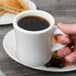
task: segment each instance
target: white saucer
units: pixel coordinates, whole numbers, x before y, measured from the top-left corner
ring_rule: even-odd
[[[3,46],[6,52],[12,59],[21,64],[19,60],[17,59],[16,52],[16,47],[15,34],[14,30],[13,30],[9,32],[8,32],[4,38],[3,41]],[[76,66],[74,64],[73,66],[67,67],[61,69],[57,68],[53,68],[53,67],[48,68],[44,66],[34,67],[29,67],[31,68],[44,71],[55,72],[64,72],[76,70]],[[27,65],[26,64],[26,66],[27,66]]]
[[[4,15],[0,17],[0,25],[4,25],[12,23],[14,18],[16,15],[14,14],[9,13],[5,13]],[[26,5],[31,9],[29,10],[36,10],[37,8],[35,3],[30,0],[23,0]]]

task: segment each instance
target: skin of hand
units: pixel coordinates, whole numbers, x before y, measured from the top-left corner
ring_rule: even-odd
[[[63,32],[69,36],[57,35],[56,38],[57,39],[59,43],[64,44],[68,45],[67,46],[60,49],[58,51],[59,56],[64,57],[65,57],[66,60],[70,62],[76,62],[76,24],[68,24],[58,23],[57,27]]]

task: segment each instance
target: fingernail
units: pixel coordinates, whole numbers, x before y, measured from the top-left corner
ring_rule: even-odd
[[[59,23],[58,22],[58,26],[65,26],[67,24]]]
[[[58,22],[58,27],[61,28],[65,28],[65,25],[67,24],[59,23]]]
[[[70,54],[71,52],[70,48],[66,47],[63,48],[58,51],[59,56],[64,57]]]
[[[59,23],[58,22],[58,26],[61,27],[61,26],[65,27],[69,27],[70,29],[70,25],[69,24]]]
[[[63,40],[62,44],[67,44],[69,42],[67,40]]]
[[[70,42],[69,38],[66,37],[62,35],[58,36],[57,35],[57,39],[59,43],[66,44],[70,43]]]
[[[76,51],[75,51],[69,55],[65,57],[66,60],[70,62],[76,62]]]
[[[65,48],[63,52],[64,56],[66,56],[70,54],[71,52],[71,51],[68,47],[66,48]]]
[[[66,44],[67,42],[67,44],[71,42],[68,40],[64,40],[64,42],[62,43]]]

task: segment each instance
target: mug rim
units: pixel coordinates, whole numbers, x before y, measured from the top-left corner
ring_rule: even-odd
[[[16,16],[13,21],[13,27],[18,30],[25,33],[26,32],[32,34],[39,34],[48,32],[50,29],[51,31],[51,29],[55,24],[55,20],[53,16],[49,13],[45,11],[41,10],[28,10],[23,12],[22,12],[17,15]],[[31,13],[31,12],[38,13],[38,12],[46,14],[50,16],[51,20],[52,20],[50,25],[48,25],[50,26],[42,30],[36,31],[32,31],[24,29],[18,26],[18,24],[17,24],[20,19],[24,17],[19,18],[20,16],[24,14]],[[46,18],[45,19],[50,23]],[[29,16],[29,15],[28,14],[28,16]],[[34,15],[33,14],[33,16],[34,16]],[[36,15],[35,14],[35,16],[36,16]],[[40,15],[40,17],[41,17],[41,16]],[[44,18],[44,17],[43,16],[43,18]]]

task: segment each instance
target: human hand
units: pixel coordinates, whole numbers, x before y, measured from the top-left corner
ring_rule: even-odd
[[[60,49],[58,51],[59,56],[64,57],[65,57],[66,60],[70,62],[76,62],[76,24],[66,24],[60,23],[57,25],[59,29],[60,28],[65,34],[68,34],[68,36],[58,35],[56,36],[56,40],[57,39],[59,43],[64,44],[68,45],[67,46]]]

